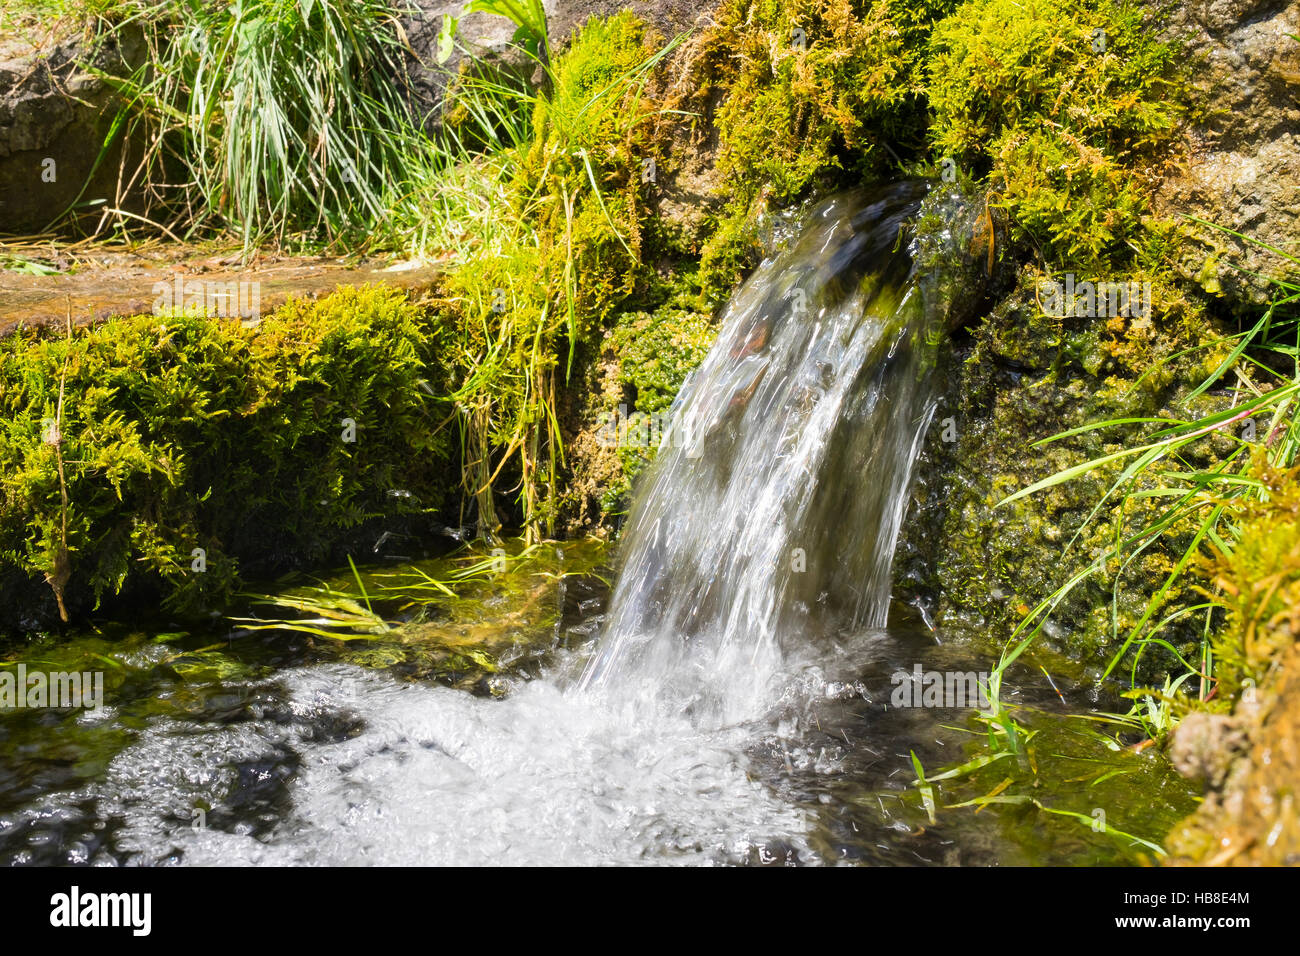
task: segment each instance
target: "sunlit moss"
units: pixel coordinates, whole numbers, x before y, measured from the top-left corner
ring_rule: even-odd
[[[238,322],[183,313],[120,319],[65,337],[56,333],[15,335],[0,343],[0,578],[27,597],[10,605],[10,613],[29,613],[36,592],[61,594],[74,613],[126,589],[160,593],[174,609],[194,611],[228,597],[242,571],[317,564],[374,517],[421,514],[444,504],[451,447],[431,397],[447,392],[438,319],[389,289],[342,289],[317,303],[294,301],[250,329]]]
[[[926,68],[928,100],[934,115],[930,135],[936,154],[981,173],[988,171],[1020,234],[1053,264],[1100,269],[1129,257],[1126,243],[1136,237],[1147,214],[1152,160],[1165,159],[1187,110],[1178,47],[1157,37],[1139,7],[1103,0],[970,0],[933,29]]]

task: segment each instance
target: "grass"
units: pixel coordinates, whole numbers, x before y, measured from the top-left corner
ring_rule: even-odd
[[[0,270],[35,276],[50,276],[60,274],[60,270],[56,267],[36,259],[22,255],[10,254],[0,254]]]
[[[470,72],[459,76],[438,144],[395,199],[394,227],[401,242],[422,256],[437,253],[449,261],[444,306],[456,319],[452,352],[463,377],[452,398],[458,408],[464,463],[463,491],[476,506],[479,535],[492,542],[500,525],[495,496],[510,481],[529,541],[552,535],[558,507],[558,477],[565,457],[556,396],[568,382],[580,346],[595,339],[607,316],[631,294],[641,266],[637,237],[647,208],[638,194],[639,157],[633,144],[645,135],[656,112],[641,95],[650,75],[677,44],[656,45],[633,16],[627,14],[586,24],[556,62],[526,49],[546,78],[538,91],[511,79]]]
[[[636,178],[656,113],[642,94],[654,71],[679,41],[658,45],[631,14],[593,21],[579,31],[562,57],[551,60],[539,4],[483,4],[481,9],[515,18],[519,49],[545,77],[538,90],[513,74],[473,67],[448,78],[449,93],[435,132],[427,136],[394,77],[404,75],[402,38],[389,4],[360,0],[324,4],[295,0],[247,0],[221,7],[188,0],[163,19],[141,9],[153,42],[149,66],[120,86],[128,101],[119,126],[150,130],[149,160],[122,184],[145,183],[153,201],[144,223],[114,206],[100,220],[125,234],[156,226],[181,239],[222,230],[239,236],[247,252],[266,243],[394,251],[448,264],[441,305],[456,333],[447,344],[459,381],[451,394],[465,465],[463,490],[476,509],[480,536],[493,541],[501,522],[496,497],[508,486],[531,541],[553,533],[564,455],[556,396],[569,381],[580,346],[590,341],[639,281],[641,221],[649,215]]]
[[[300,235],[333,243],[361,240],[387,210],[383,202],[388,183],[404,180],[418,134],[398,77],[404,75],[405,44],[397,20],[401,10],[379,0],[240,0],[229,5],[183,0],[165,5],[140,4],[125,22],[144,26],[150,49],[146,64],[128,80],[106,77],[126,98],[119,124],[137,141],[147,131],[144,163],[125,179],[122,192],[143,185],[152,199],[150,217],[173,233],[187,238],[208,227],[230,229],[247,247]],[[120,231],[129,227],[124,213],[110,209]],[[182,185],[169,189],[173,170],[183,170]]]
[[[21,28],[37,24],[46,25],[53,21],[84,21],[100,19],[114,21],[128,15],[135,5],[134,0],[46,0],[7,0],[0,8],[0,29]]]
[[[1296,465],[1300,441],[1295,405],[1300,394],[1300,322],[1287,312],[1300,302],[1300,280],[1273,277],[1276,294],[1273,303],[1249,329],[1215,343],[1225,354],[1212,373],[1183,399],[1188,403],[1232,374],[1238,378],[1221,410],[1195,418],[1135,418],[1100,421],[1047,438],[1039,446],[1086,431],[1146,429],[1146,436],[1109,454],[1069,467],[1005,498],[1002,504],[1046,491],[1058,485],[1114,467],[1121,468],[1076,535],[1104,514],[1115,518],[1115,540],[1034,609],[1015,630],[998,666],[999,675],[1031,645],[1057,606],[1072,590],[1089,577],[1114,573],[1116,601],[1125,569],[1150,549],[1169,548],[1175,556],[1163,582],[1137,621],[1121,629],[1117,611],[1113,616],[1115,649],[1105,668],[1103,679],[1127,663],[1134,686],[1140,656],[1154,647],[1168,652],[1184,668],[1161,693],[1139,693],[1151,701],[1128,715],[1160,737],[1174,724],[1155,701],[1167,702],[1194,677],[1198,701],[1210,700],[1216,683],[1213,639],[1225,606],[1222,596],[1204,588],[1204,569],[1216,555],[1231,554],[1242,539],[1236,504],[1267,499],[1272,492],[1261,472],[1287,471]],[[1197,658],[1188,660],[1165,632],[1187,616],[1199,617],[1201,638]],[[1189,583],[1200,586],[1207,600],[1194,604],[1169,600]],[[1203,465],[1207,442],[1226,439],[1230,450]],[[1300,260],[1276,248],[1264,246],[1294,267]],[[1263,245],[1229,229],[1224,231],[1242,240]]]
[[[1294,518],[1293,483],[1300,443],[1296,409],[1300,388],[1300,320],[1289,313],[1300,300],[1300,280],[1274,276],[1275,299],[1251,328],[1201,348],[1216,348],[1222,356],[1204,381],[1182,398],[1185,403],[1222,384],[1226,375],[1238,376],[1219,411],[1193,418],[1131,418],[1100,421],[1049,437],[1035,447],[1095,429],[1138,431],[1141,437],[1105,455],[1064,469],[1006,497],[1002,504],[1046,492],[1066,482],[1119,469],[1075,536],[1077,542],[1090,523],[1110,517],[1117,528],[1111,542],[1028,614],[1010,636],[985,688],[991,707],[974,715],[984,741],[978,753],[968,762],[926,775],[914,756],[915,786],[932,821],[938,782],[978,786],[993,768],[1016,768],[988,793],[946,805],[945,809],[1023,806],[1093,825],[1090,815],[1045,804],[1041,796],[1024,790],[1039,783],[1042,754],[1033,742],[1040,732],[1026,725],[1046,715],[1021,713],[1004,699],[1001,686],[1009,670],[1031,649],[1055,610],[1075,588],[1091,577],[1114,576],[1113,649],[1102,679],[1128,668],[1127,713],[1095,713],[1066,719],[1097,722],[1141,739],[1135,751],[1166,740],[1184,714],[1195,708],[1230,706],[1232,693],[1257,686],[1270,662],[1262,651],[1252,657],[1249,631],[1276,608],[1269,602],[1289,572],[1289,564],[1257,539],[1268,521]],[[1162,549],[1173,554],[1165,579],[1136,621],[1121,629],[1117,606],[1125,569],[1145,553]],[[1160,688],[1138,687],[1137,668],[1143,654],[1158,647],[1177,663]],[[1199,619],[1197,655],[1188,660],[1168,631],[1183,618]],[[1106,824],[1103,832],[1162,856],[1157,843]],[[1099,775],[1079,777],[1090,788],[1132,770],[1110,769],[1103,759]],[[1207,444],[1217,437],[1229,447],[1206,464]],[[1113,752],[1123,749],[1118,736],[1090,735]],[[1265,247],[1291,266],[1300,266],[1300,260],[1278,248]],[[1205,598],[1193,604],[1173,596],[1195,589]],[[1279,497],[1280,518],[1270,517],[1268,502]],[[1260,244],[1234,231],[1212,226],[1245,241]],[[1242,428],[1246,421],[1256,422],[1253,432]],[[1282,534],[1283,552],[1293,539]]]
[[[396,572],[371,571],[363,575],[349,555],[350,584],[325,581],[275,592],[244,592],[241,596],[249,601],[250,608],[274,608],[281,612],[293,612],[293,617],[230,616],[226,619],[246,630],[288,630],[345,642],[373,640],[394,636],[411,620],[456,599],[475,586],[530,575],[548,576],[537,544],[518,541],[510,549],[498,548],[488,551],[478,543],[464,546],[454,553],[436,561],[409,565]]]
[[[1066,717],[1027,710],[1020,714],[1001,698],[995,685],[989,690],[991,709],[977,712],[972,719],[979,729],[948,727],[987,737],[969,760],[928,775],[914,752],[910,756],[921,806],[932,826],[941,811],[1000,809],[1015,814],[1039,812],[1060,822],[1078,824],[1097,835],[1096,842],[1117,841],[1131,852],[1164,856],[1165,850],[1152,839],[1115,825],[1106,818],[1133,819],[1141,830],[1155,825],[1140,805],[1131,804],[1130,787],[1139,782],[1159,786],[1159,768],[1114,737],[1091,728],[1088,717]]]

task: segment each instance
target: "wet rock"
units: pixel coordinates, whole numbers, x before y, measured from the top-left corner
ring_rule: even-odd
[[[283,305],[290,298],[317,298],[341,286],[380,283],[417,294],[427,291],[441,274],[441,266],[366,260],[347,262],[327,257],[261,257],[245,269],[236,250],[231,249],[228,256],[202,259],[183,246],[143,255],[101,246],[77,257],[75,273],[39,276],[0,270],[0,338],[20,327],[61,325],[69,315],[74,325],[85,325],[115,316],[150,313],[164,303],[180,305],[212,299],[207,312],[252,320]],[[41,254],[44,245],[11,247],[20,251],[30,247],[33,259]],[[245,313],[238,305],[253,306]]]
[[[1213,714],[1196,712],[1188,715],[1182,720],[1172,737],[1169,754],[1172,764],[1182,775],[1195,780],[1203,780],[1211,787],[1222,786],[1232,761],[1245,747],[1247,740],[1245,722],[1240,718],[1224,714]]]

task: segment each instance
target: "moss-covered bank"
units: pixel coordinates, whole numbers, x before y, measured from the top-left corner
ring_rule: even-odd
[[[443,361],[441,325],[428,309],[411,304],[402,294],[373,287],[342,290],[318,302],[294,301],[256,324],[179,313],[114,320],[87,330],[19,333],[0,342],[0,624],[30,627],[78,615],[119,594],[162,600],[178,613],[221,605],[243,577],[342,559],[341,548],[372,542],[380,532],[424,528],[443,507],[455,508],[456,432],[448,423],[449,368]]]

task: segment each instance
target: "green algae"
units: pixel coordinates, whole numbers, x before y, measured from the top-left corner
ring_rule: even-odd
[[[1156,503],[1138,496],[1121,508],[1109,505],[1083,529],[1123,466],[1120,461],[1040,493],[1002,505],[1003,500],[1053,473],[1120,449],[1154,426],[1086,431],[1033,448],[1034,443],[1102,419],[1159,417],[1217,410],[1223,400],[1203,394],[1188,408],[1179,403],[1205,375],[1203,352],[1175,357],[1186,340],[1162,331],[1145,351],[1098,319],[1065,319],[1044,314],[1034,300],[1035,275],[1027,273],[1016,290],[972,329],[971,338],[944,366],[944,395],[925,445],[924,460],[913,495],[913,510],[896,558],[896,577],[903,595],[930,602],[944,623],[986,631],[998,642],[1073,575],[1112,547],[1121,525],[1155,513]],[[1054,611],[1044,633],[1045,640],[1100,671],[1126,630],[1139,620],[1163,582],[1179,546],[1192,536],[1189,528],[1126,565],[1113,564],[1075,588]],[[1141,676],[1158,684],[1165,668],[1180,669],[1173,655],[1158,650],[1143,658]],[[1179,651],[1195,660],[1201,635],[1189,620],[1171,638]],[[1202,601],[1190,582],[1166,596],[1170,610]],[[1208,464],[1223,450],[1209,437],[1189,454]],[[1140,375],[1144,363],[1162,362],[1160,374]]]

